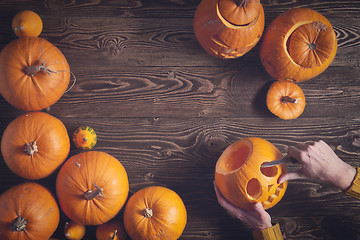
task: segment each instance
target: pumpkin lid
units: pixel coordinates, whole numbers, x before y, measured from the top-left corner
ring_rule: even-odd
[[[249,24],[255,19],[256,19],[259,14],[260,2],[259,0],[218,0],[218,10],[222,17],[232,24],[240,26],[241,25],[245,25]]]

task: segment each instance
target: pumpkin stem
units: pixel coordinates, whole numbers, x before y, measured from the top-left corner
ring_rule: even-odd
[[[114,240],[116,238],[117,230],[115,230],[113,235],[111,236],[111,240]]]
[[[84,142],[87,142],[88,140],[85,136],[83,139]]]
[[[281,99],[282,102],[285,103],[289,103],[287,102],[292,103],[297,103],[297,100],[288,96],[283,96]]]
[[[148,208],[145,208],[144,212],[144,216],[147,218],[149,218],[153,216],[153,213],[152,209]]]
[[[310,51],[311,50],[315,50],[317,46],[315,43],[310,43],[309,46]]]
[[[13,31],[23,30],[25,28],[23,27],[25,26],[21,25],[18,27],[13,28]]]
[[[26,228],[27,221],[23,218],[19,216],[18,216],[15,221],[12,228],[12,231],[16,231],[19,232],[25,230]]]
[[[92,200],[96,197],[98,197],[100,200],[103,196],[103,189],[98,186],[94,183],[93,182],[94,188],[91,190],[89,190],[85,192],[83,196],[84,196],[86,200]]]
[[[248,5],[249,0],[233,0],[237,6],[238,7],[246,7],[247,3]]]
[[[38,148],[36,142],[36,140],[30,143],[25,143],[24,148],[24,152],[29,155],[32,156],[36,153],[38,152]]]

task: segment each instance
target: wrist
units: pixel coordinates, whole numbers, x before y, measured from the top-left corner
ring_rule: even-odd
[[[356,169],[353,167],[345,163],[344,167],[342,171],[340,171],[340,175],[341,174],[333,184],[337,187],[343,191],[346,191],[351,185],[356,175]]]

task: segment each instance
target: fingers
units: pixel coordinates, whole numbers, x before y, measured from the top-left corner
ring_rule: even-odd
[[[284,174],[280,177],[279,176],[278,183],[280,184],[286,181],[288,181],[298,179],[304,179],[308,177],[302,172],[302,169],[299,169],[298,171],[286,173]]]

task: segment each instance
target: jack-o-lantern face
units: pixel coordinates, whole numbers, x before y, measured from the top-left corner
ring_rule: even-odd
[[[233,204],[244,209],[251,209],[253,202],[261,202],[265,210],[271,208],[281,200],[287,188],[287,182],[278,185],[278,179],[286,170],[286,166],[281,165],[265,168],[261,168],[262,165],[268,162],[276,160],[282,157],[281,152],[272,144],[266,140],[254,137],[241,139],[227,147],[218,160],[216,165],[215,174],[215,182],[221,192],[226,199]]]

